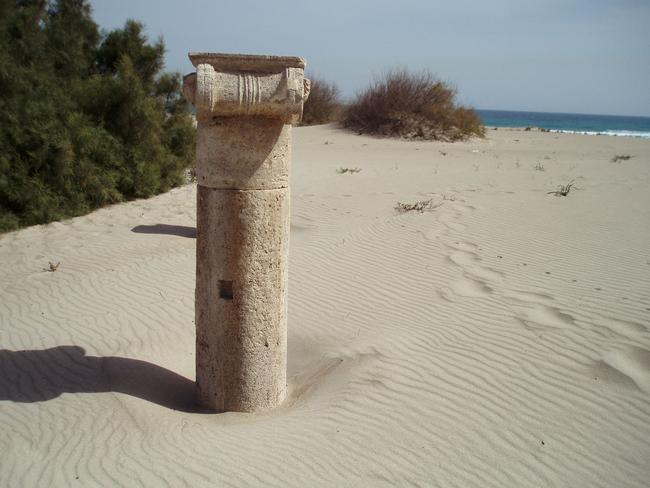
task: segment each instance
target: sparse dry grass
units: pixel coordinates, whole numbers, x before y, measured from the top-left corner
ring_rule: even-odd
[[[424,213],[422,212],[433,210],[439,207],[446,201],[453,201],[455,200],[454,196],[442,195],[442,199],[437,201],[433,198],[426,200],[422,200],[412,203],[408,203],[398,202],[394,208],[399,213],[404,213],[413,212]]]
[[[395,209],[398,213],[405,213],[414,211],[421,213],[432,208],[433,198],[428,200],[424,200],[412,203],[407,203],[397,202]]]
[[[455,104],[456,90],[448,84],[437,79],[430,72],[412,73],[404,69],[390,71],[375,81],[352,102],[343,115],[342,125],[359,133],[400,138],[450,141],[463,140],[473,136],[484,137],[485,130],[478,115],[474,110]]]
[[[611,162],[615,163],[619,163],[622,161],[626,161],[634,157],[628,154],[621,154],[619,155],[615,155],[611,160]]]
[[[559,185],[558,189],[553,191],[547,192],[547,194],[552,194],[555,196],[566,196],[570,193],[571,189],[572,189],[576,188],[573,180],[571,180],[568,184],[564,185]]]
[[[360,172],[363,169],[359,168],[346,168],[340,167],[342,168],[336,169],[337,173],[341,174],[345,174],[347,173],[352,174]]]

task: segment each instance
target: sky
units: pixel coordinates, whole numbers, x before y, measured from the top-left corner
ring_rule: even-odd
[[[165,68],[185,74],[195,70],[187,58],[188,51],[199,51],[300,56],[308,60],[307,72],[337,84],[345,98],[351,98],[388,69],[427,70],[458,88],[459,101],[479,109],[487,109],[650,116],[650,0],[323,0],[90,0],[94,19],[105,31],[122,27],[128,18],[145,23],[147,34],[152,41],[163,37],[167,50]]]

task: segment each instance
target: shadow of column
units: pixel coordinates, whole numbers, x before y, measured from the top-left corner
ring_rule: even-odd
[[[0,401],[9,401],[25,403],[48,401],[64,393],[82,393],[115,392],[126,394],[172,409],[188,412],[197,412],[201,411],[195,406],[195,382],[169,370],[145,361],[119,357],[102,357],[86,356],[84,349],[78,346],[65,345],[41,350],[0,350]]]
[[[189,238],[196,238],[196,227],[164,224],[153,224],[151,225],[138,225],[130,230],[135,233],[150,234],[172,235]]]

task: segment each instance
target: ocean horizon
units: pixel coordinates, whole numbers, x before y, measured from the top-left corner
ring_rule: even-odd
[[[650,117],[590,114],[581,114],[519,111],[491,110],[476,109],[484,125],[492,127],[535,127],[545,129],[554,132],[632,137],[650,138]]]

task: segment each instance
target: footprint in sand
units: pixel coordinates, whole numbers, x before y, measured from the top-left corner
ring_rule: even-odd
[[[449,287],[444,288],[440,290],[441,296],[446,299],[452,301],[454,296],[475,298],[489,295],[493,290],[488,284],[489,281],[500,281],[501,277],[499,273],[481,266],[477,264],[480,260],[479,256],[469,249],[476,249],[474,244],[466,243],[456,243],[455,247],[449,246],[454,249],[447,257],[448,261],[461,268],[463,272],[463,276]]]
[[[537,328],[563,329],[567,327],[575,325],[575,318],[569,314],[565,313],[554,307],[538,304],[534,304],[532,307],[521,310],[518,314],[519,319],[523,322],[526,327]]]
[[[594,320],[594,324],[598,326],[604,327],[615,333],[624,337],[632,339],[636,338],[640,334],[648,333],[648,328],[640,323],[608,317],[603,317]]]
[[[450,229],[454,231],[460,232],[465,230],[466,226],[465,225],[458,222],[444,222],[442,223]]]
[[[457,249],[449,254],[448,258],[451,262],[465,270],[465,272],[472,276],[473,278],[490,282],[501,282],[504,278],[504,274],[491,268],[477,264],[481,261],[478,255],[473,251]]]
[[[620,349],[608,352],[590,368],[590,373],[596,381],[602,381],[607,384],[621,388],[634,389],[638,389],[646,393],[650,393],[650,351],[640,347],[634,346],[627,346]]]
[[[444,287],[437,290],[438,296],[447,301],[453,303],[472,298],[474,299],[488,296],[493,290],[480,282],[474,282],[471,280],[465,280],[461,279],[454,283],[449,287]]]
[[[448,244],[448,247],[457,250],[469,252],[472,252],[478,249],[477,245],[473,243],[465,241],[456,241],[452,244]]]
[[[534,303],[544,305],[551,305],[553,302],[553,297],[547,294],[535,292],[528,292],[513,290],[507,291],[502,295],[506,298],[516,302],[523,303]]]
[[[468,272],[474,276],[481,279],[494,282],[499,282],[503,281],[505,275],[502,273],[491,268],[483,266],[477,266],[470,268],[468,268]]]
[[[466,226],[458,221],[458,220],[463,214],[457,211],[446,211],[441,213],[438,217],[438,221],[443,224],[448,228],[459,232],[466,229]]]
[[[463,268],[468,266],[472,266],[480,260],[479,256],[475,252],[466,250],[456,250],[451,252],[448,257],[451,262],[458,266]]]
[[[458,203],[457,203],[451,207],[452,209],[461,214],[467,213],[476,210],[476,207],[470,204]]]
[[[477,280],[465,274],[465,276],[451,285],[451,291],[458,296],[474,298],[483,297],[489,295],[493,290],[485,283],[479,280]]]

